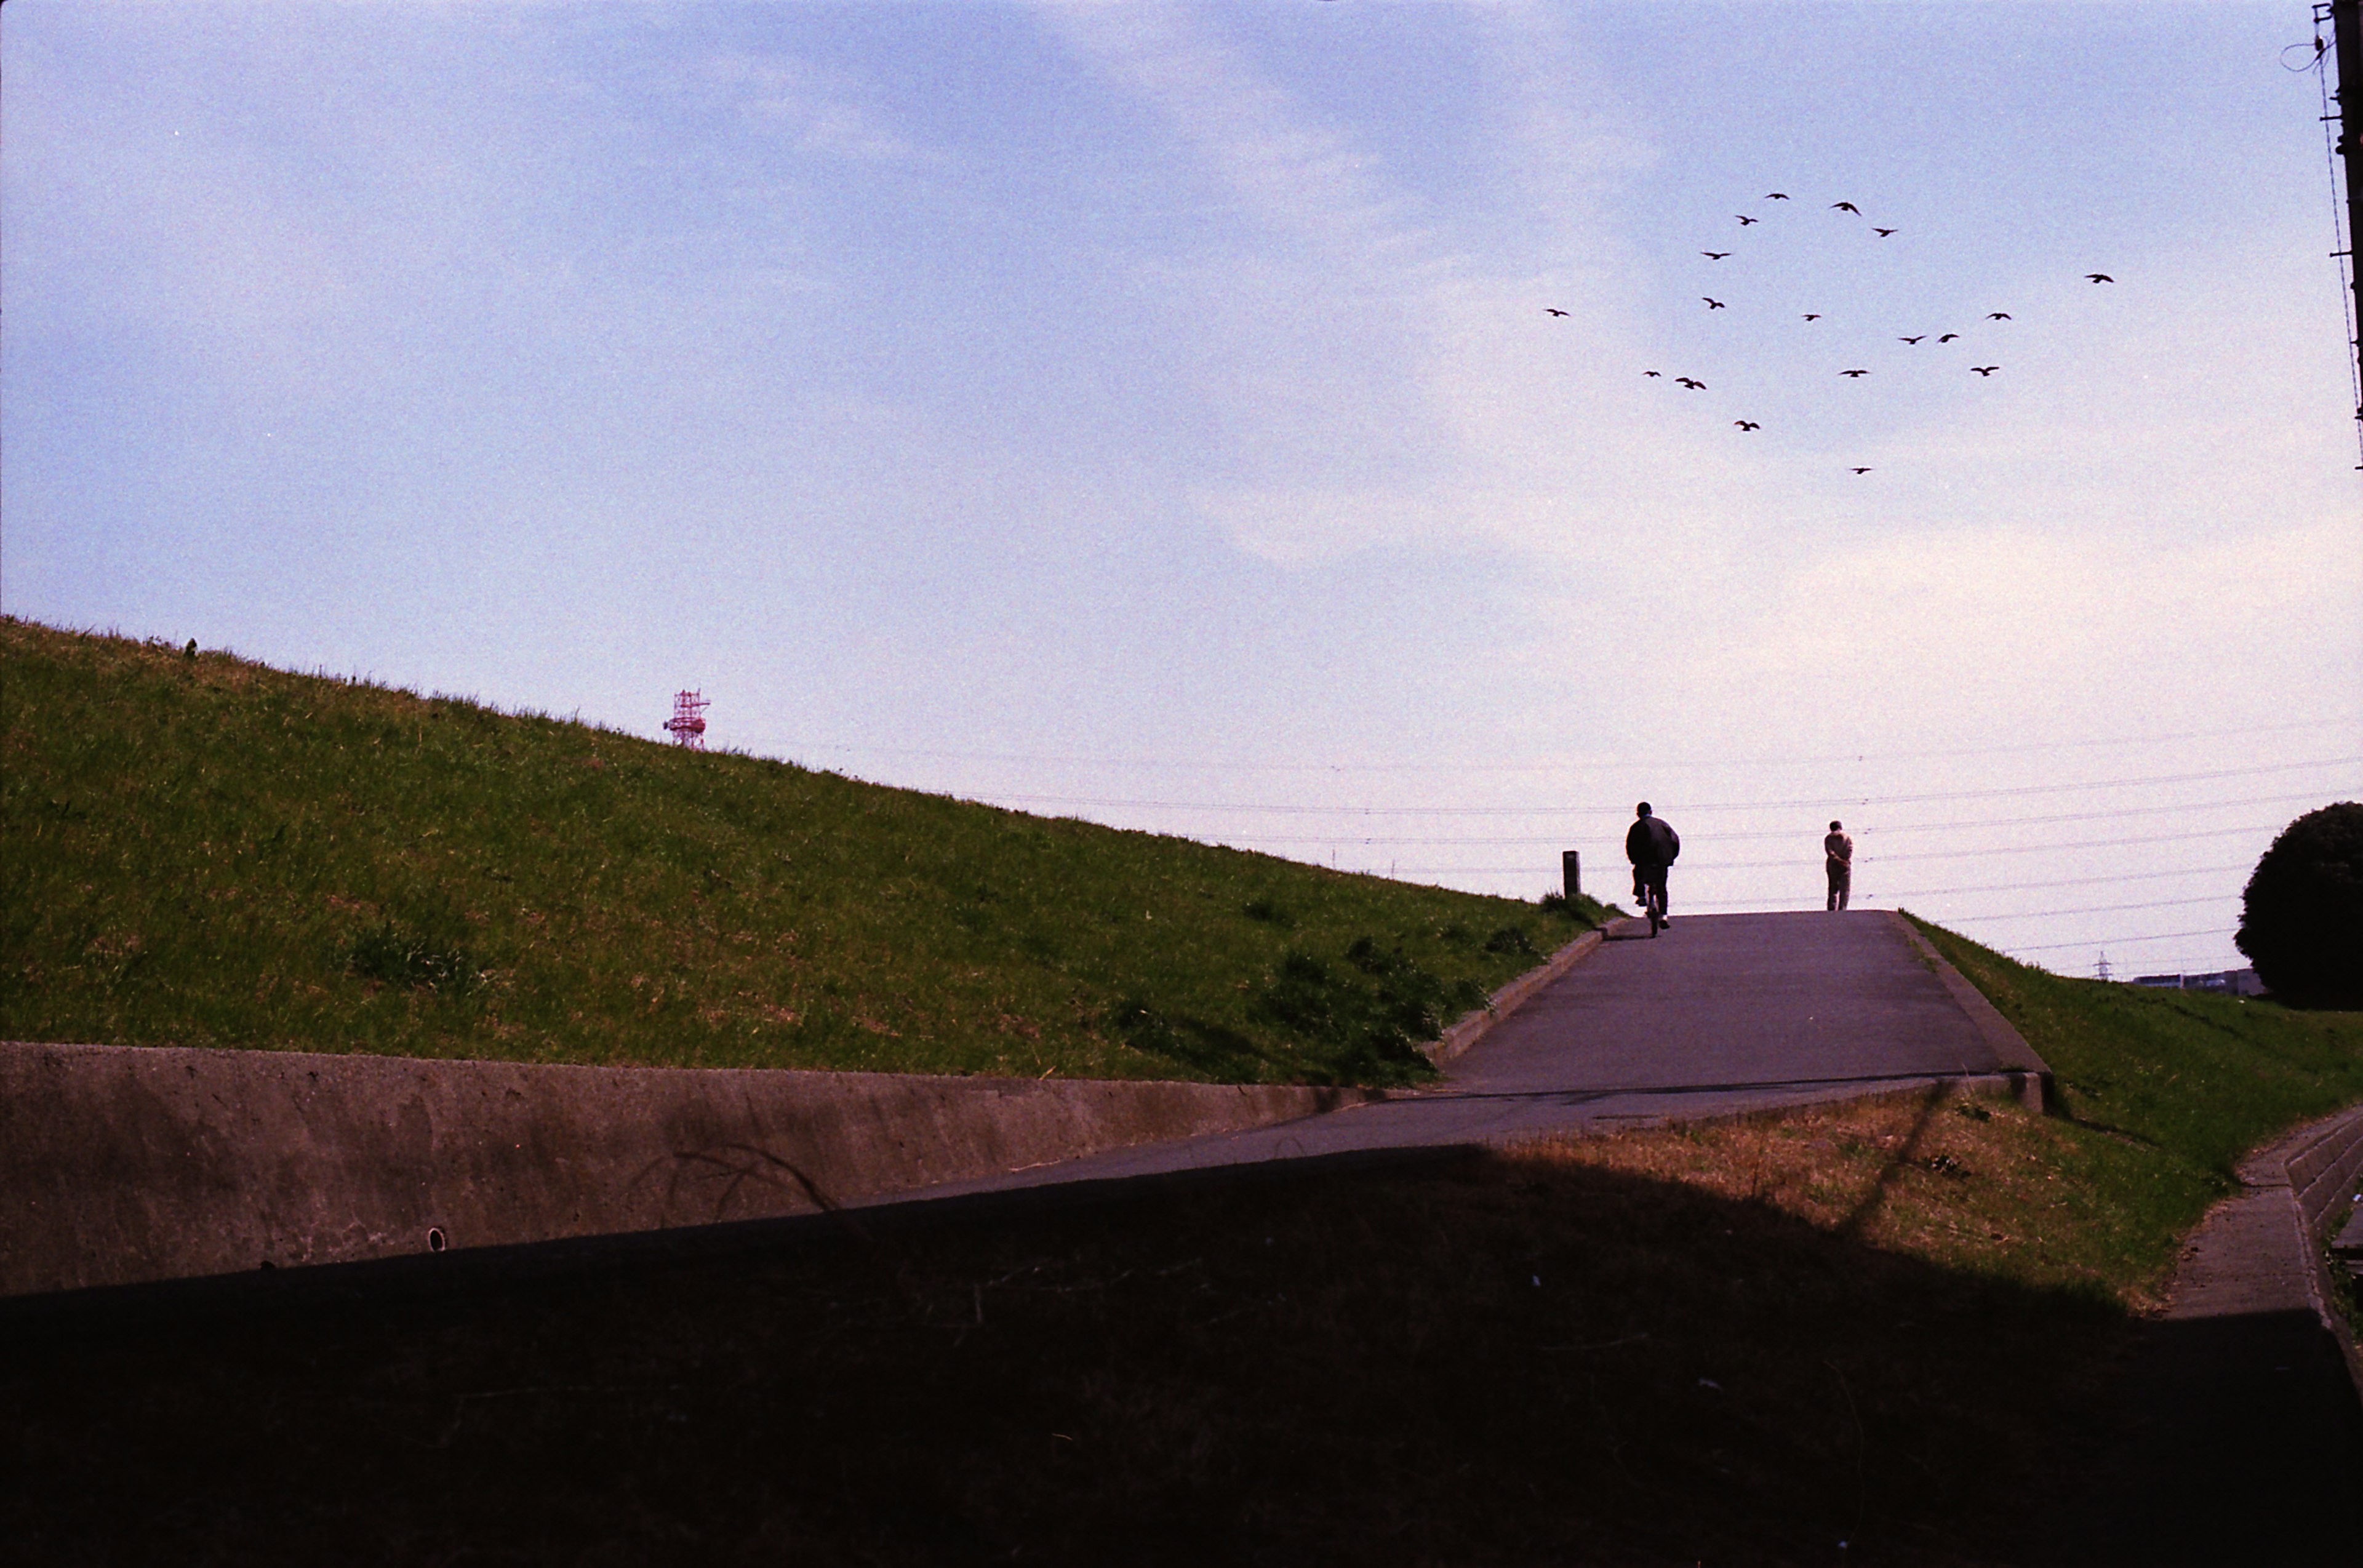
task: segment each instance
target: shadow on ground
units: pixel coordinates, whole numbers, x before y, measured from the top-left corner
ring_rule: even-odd
[[[2125,1376],[2126,1394],[2096,1438],[2080,1484],[2058,1498],[2037,1557],[2046,1563],[2154,1568],[2210,1568],[2228,1564],[2271,1564],[2278,1568],[2349,1568],[2363,1561],[2363,1418],[2339,1344],[2313,1312],[2299,1310],[2154,1322],[2141,1327]]]
[[[309,1284],[294,1277],[6,1313],[0,1536],[28,1562],[1059,1563],[1980,1562],[2025,1561],[2054,1456],[2100,1440],[2081,1420],[2135,1326],[2092,1296],[2031,1290],[1883,1252],[1754,1203],[1570,1163],[1448,1151],[1315,1170],[1154,1180],[1086,1194],[791,1222],[696,1258],[595,1255],[555,1267],[429,1259]]]

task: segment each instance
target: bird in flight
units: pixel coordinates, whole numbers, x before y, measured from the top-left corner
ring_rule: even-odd
[[[1873,232],[1880,237],[1889,237],[1899,230],[1892,228],[1875,228]]]
[[[1731,252],[1720,252],[1705,251],[1701,254],[1708,259],[1714,260],[1726,259]]]
[[[1989,376],[1999,369],[1998,364],[1981,367],[1970,367],[1974,373],[1985,377]]]
[[[1554,307],[1546,307],[1547,314],[1556,317],[1565,317],[1570,314],[1565,310]]]
[[[1701,296],[1710,309],[1728,308],[1724,303],[1706,296]]]
[[[1873,471],[1869,466],[1852,467],[1851,472],[1858,475],[1864,474]]]
[[[1784,193],[1769,193],[1764,199],[1770,200],[1785,200],[1792,199]]]
[[[1832,204],[1833,210],[1841,210],[1859,216],[1859,209],[1853,203],[1843,201]]]
[[[1857,378],[1866,375],[1870,373],[1864,369],[1851,369],[1840,372],[1841,376]]]
[[[1756,422],[1741,419],[1734,421],[1736,426],[1744,430],[1756,430],[1760,428],[1760,425]]]
[[[1955,340],[1959,335],[1956,333],[1947,333],[1938,337],[1937,341],[1941,344]]]
[[[1989,313],[1987,319],[1991,320],[2010,320],[2014,318],[2007,313],[1999,312]]]
[[[1760,220],[1746,215],[1736,215],[1743,227],[1756,223]]]
[[[1809,321],[1816,320],[1821,318],[1820,313],[1803,313],[1803,319]]]
[[[1655,370],[1649,370],[1643,373],[1645,376],[1650,378],[1660,378],[1662,373]]]
[[[2097,284],[2113,283],[2113,278],[2107,274],[2096,272],[2086,275],[2091,283]]]
[[[1694,390],[1706,390],[1705,384],[1690,377],[1677,377],[1678,384],[1687,388]]]
[[[1925,339],[1925,334],[1909,337],[1902,337],[1897,340],[1909,344],[1914,345]]]

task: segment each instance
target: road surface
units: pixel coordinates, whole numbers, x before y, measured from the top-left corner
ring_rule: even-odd
[[[1254,1130],[1118,1151],[886,1201],[1384,1149],[1464,1144],[1499,1145],[1597,1128],[1726,1114],[2042,1068],[2038,1060],[1965,985],[1925,958],[1900,917],[1882,911],[1681,916],[1657,939],[1637,922],[1620,923],[1597,951],[1534,996],[1448,1069],[1441,1084],[1322,1116]]]

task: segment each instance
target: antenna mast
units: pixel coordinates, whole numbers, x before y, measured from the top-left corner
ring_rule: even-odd
[[[700,692],[684,690],[677,694],[672,716],[663,728],[672,735],[677,744],[687,749],[704,751],[706,722],[702,715],[711,701],[703,698]]]

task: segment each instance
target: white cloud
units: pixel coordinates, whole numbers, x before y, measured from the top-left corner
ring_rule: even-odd
[[[781,133],[801,151],[865,162],[907,162],[922,158],[921,150],[901,134],[882,123],[855,79],[789,55],[732,52],[708,56],[697,68],[698,78],[722,91],[741,118],[755,128]]]

